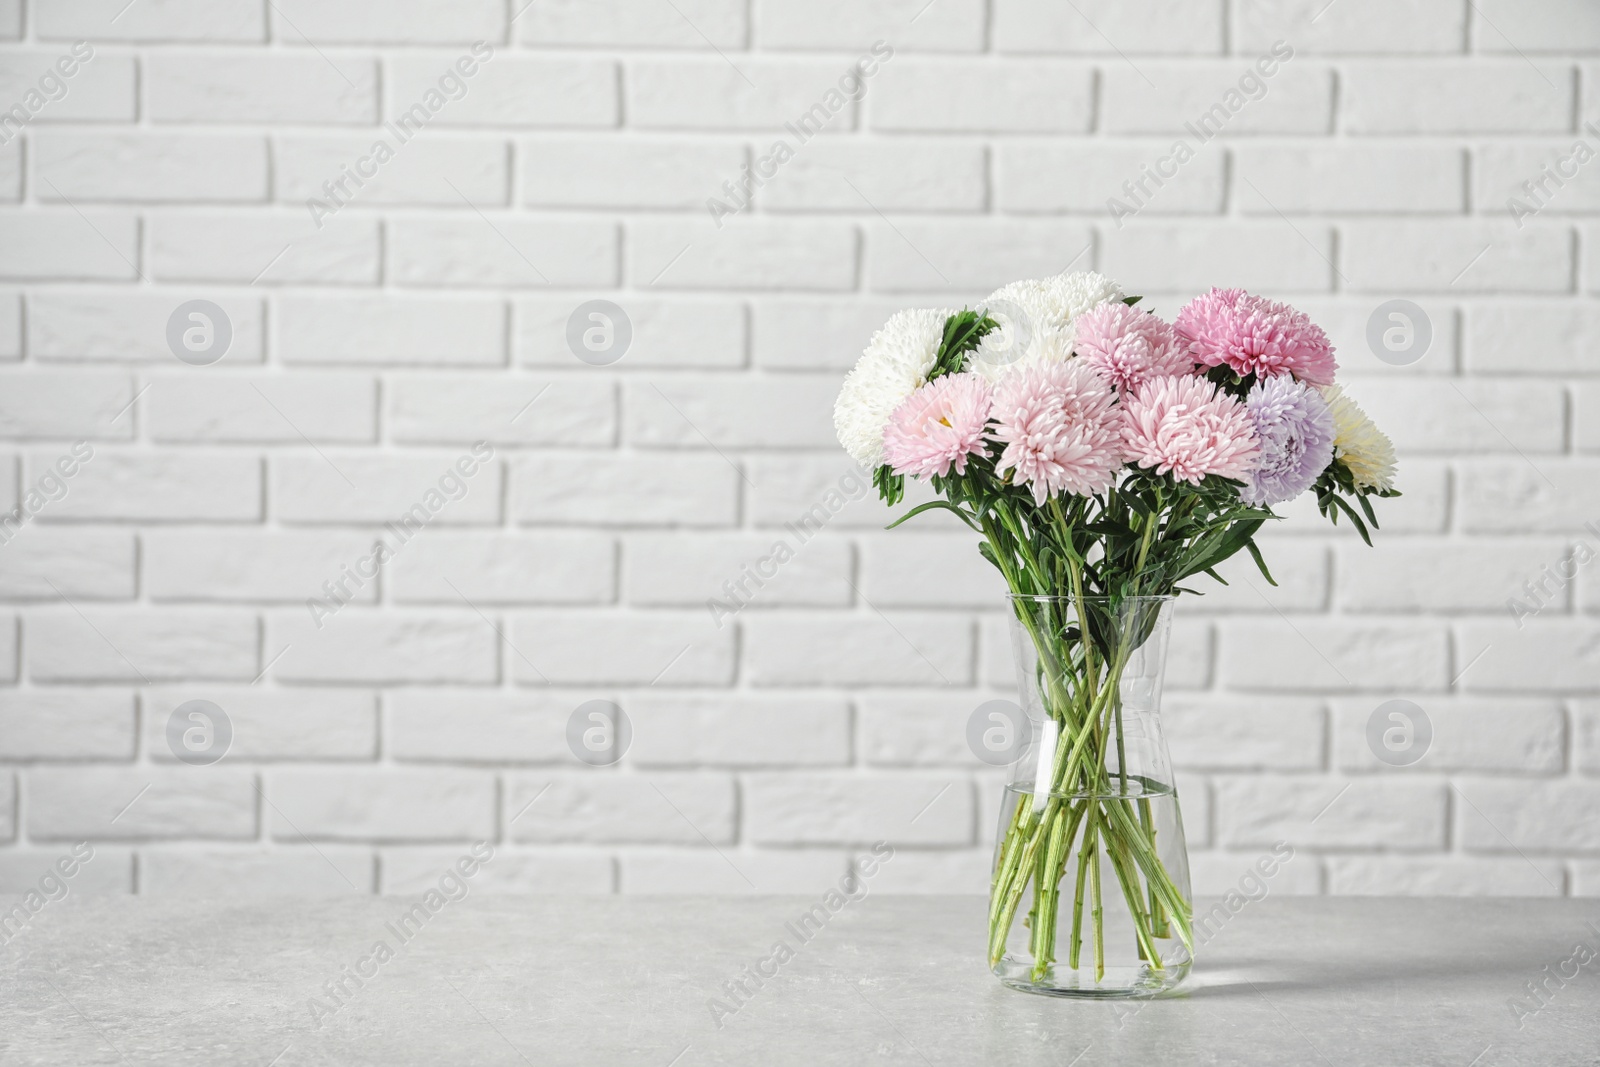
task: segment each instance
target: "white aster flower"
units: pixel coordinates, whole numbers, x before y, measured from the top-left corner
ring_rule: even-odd
[[[924,382],[935,364],[946,321],[953,311],[933,309],[910,309],[896,312],[872,338],[854,369],[846,377],[834,408],[834,422],[839,442],[855,460],[871,471],[884,463],[883,434],[891,416],[900,403]]]
[[[1047,278],[1016,281],[996,290],[980,306],[1003,325],[1001,329],[990,333],[969,358],[967,367],[993,382],[1013,372],[1064,361],[1071,356],[1075,333],[1073,324],[1076,317],[1101,304],[1123,298],[1122,290],[1115,282],[1095,272],[1073,272]]]
[[[1334,457],[1344,463],[1358,487],[1386,491],[1392,489],[1396,465],[1396,454],[1391,441],[1353,401],[1344,394],[1341,385],[1323,387],[1321,391],[1333,415],[1335,430]]]

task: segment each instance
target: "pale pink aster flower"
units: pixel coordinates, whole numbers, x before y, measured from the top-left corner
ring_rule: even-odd
[[[1064,490],[1081,496],[1103,492],[1112,485],[1122,464],[1120,448],[1120,420],[1110,385],[1086,363],[1075,360],[1029,368],[1006,376],[995,389],[993,415],[997,425],[990,437],[1006,445],[997,463],[998,473],[1014,472],[1014,482],[1028,485],[1037,504]]]
[[[1176,316],[1176,332],[1190,343],[1195,360],[1209,367],[1226,365],[1242,376],[1253,373],[1259,378],[1291,373],[1296,379],[1319,385],[1332,384],[1337,366],[1332,345],[1324,332],[1303,313],[1287,305],[1250,294],[1241,289],[1214,289],[1185,305]]]
[[[987,382],[973,372],[942,376],[919,387],[892,412],[883,440],[885,460],[897,474],[927,477],[934,475],[947,476],[952,469],[964,475],[969,455],[989,456],[983,439],[991,408],[991,389]]]
[[[1190,373],[1194,365],[1187,343],[1177,335],[1173,327],[1156,316],[1119,301],[1102,304],[1079,316],[1076,322],[1076,352],[1121,391],[1133,390],[1152,377]]]
[[[1185,375],[1151,379],[1123,401],[1123,439],[1128,461],[1197,485],[1209,474],[1242,480],[1257,464],[1261,451],[1246,407],[1204,378]]]

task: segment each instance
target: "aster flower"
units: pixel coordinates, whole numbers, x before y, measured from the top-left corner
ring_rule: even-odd
[[[1123,295],[1120,286],[1096,272],[1072,272],[1047,278],[1016,281],[993,292],[982,305],[1003,327],[989,334],[969,358],[967,366],[994,383],[1009,373],[1068,360],[1072,352],[1075,318],[1107,302],[1120,302]]]
[[[1190,373],[1194,365],[1187,343],[1179,337],[1171,326],[1156,316],[1116,300],[1097,306],[1078,317],[1075,322],[1075,352],[1104,375],[1119,391],[1131,391],[1151,377]]]
[[[884,462],[884,431],[894,410],[923,383],[935,364],[949,310],[914,309],[897,312],[875,333],[854,369],[847,375],[835,405],[834,420],[837,436],[846,451],[861,465],[873,470]]]
[[[1006,445],[995,468],[1002,476],[1012,471],[1014,483],[1028,485],[1037,504],[1062,491],[1083,495],[1101,493],[1112,485],[1121,466],[1119,417],[1111,387],[1086,364],[1074,361],[1028,368],[1006,376],[995,389],[993,415],[997,425],[990,437]]]
[[[941,377],[918,388],[894,410],[884,434],[884,456],[895,474],[928,477],[934,475],[947,476],[952,469],[964,475],[969,455],[988,456],[983,439],[992,404],[991,387],[980,377],[969,372]]]
[[[1175,479],[1198,485],[1209,473],[1240,480],[1253,469],[1261,454],[1248,412],[1238,400],[1222,392],[1204,378],[1184,375],[1151,379],[1123,402],[1123,440],[1128,459],[1140,466],[1155,469],[1158,474],[1171,473]]]
[[[1259,463],[1246,479],[1239,496],[1247,503],[1268,506],[1294,498],[1314,485],[1333,457],[1335,430],[1334,416],[1319,391],[1282,375],[1259,380],[1244,401],[1262,452]]]
[[[1242,376],[1253,373],[1260,378],[1286,374],[1317,385],[1331,385],[1337,367],[1333,349],[1324,331],[1295,308],[1235,289],[1213,289],[1182,307],[1176,318],[1176,332],[1191,343],[1195,360],[1209,367],[1226,365]]]
[[[1334,426],[1334,441],[1333,456],[1346,466],[1356,487],[1384,492],[1392,491],[1397,457],[1391,441],[1352,400],[1347,397],[1340,386],[1330,386],[1320,391],[1330,410]]]

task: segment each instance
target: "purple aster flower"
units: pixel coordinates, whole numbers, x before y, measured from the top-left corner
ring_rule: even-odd
[[[1246,477],[1240,498],[1253,505],[1270,505],[1290,500],[1311,487],[1333,458],[1335,423],[1330,407],[1317,390],[1286,375],[1260,378],[1244,402],[1261,446],[1261,458],[1255,469]]]

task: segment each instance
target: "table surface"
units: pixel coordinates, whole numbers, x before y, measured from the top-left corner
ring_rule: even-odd
[[[1242,905],[1216,925],[1182,994],[1153,1002],[1081,1002],[1023,994],[1003,988],[982,965],[985,901],[972,897],[866,897],[846,904],[770,978],[738,1004],[722,987],[769,955],[779,937],[797,943],[784,925],[819,901],[803,897],[508,898],[470,895],[402,928],[409,899],[216,901],[176,899],[68,900],[46,906],[0,950],[0,1063],[109,1064],[574,1064],[639,1065],[874,1063],[920,1065],[1273,1064],[1490,1067],[1600,1063],[1600,945],[1600,901],[1271,897]],[[346,994],[330,998],[324,984],[343,979]],[[371,954],[381,940],[392,958]]]

